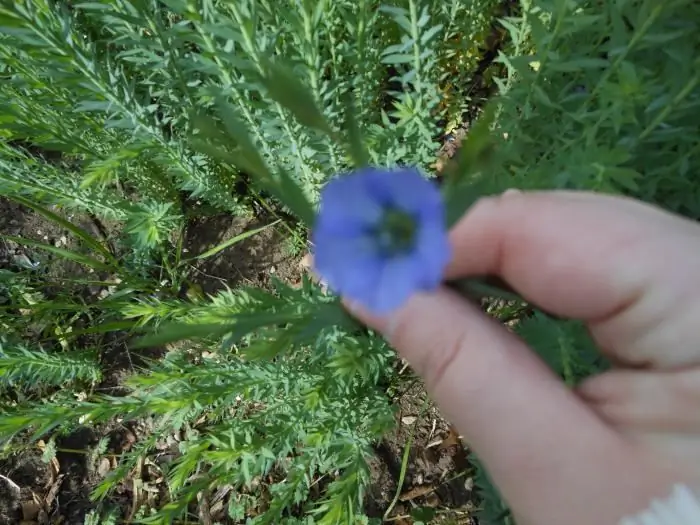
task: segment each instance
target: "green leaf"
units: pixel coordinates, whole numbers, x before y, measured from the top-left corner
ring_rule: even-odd
[[[284,311],[267,313],[266,312],[234,315],[224,323],[195,324],[179,323],[170,323],[159,326],[157,331],[141,338],[135,343],[134,348],[141,348],[159,346],[182,340],[193,339],[217,339],[225,335],[229,334],[224,344],[232,343],[255,330],[269,325],[282,324],[298,320],[301,316],[294,308],[288,311]]]
[[[270,178],[270,170],[259,152],[257,147],[250,137],[250,134],[246,125],[233,108],[223,97],[219,96],[216,100],[215,108],[227,134],[233,140],[233,144],[238,148],[237,152],[245,162],[248,172],[252,175],[256,175],[260,178],[266,180]]]
[[[271,193],[294,213],[308,226],[312,224],[315,214],[311,204],[297,183],[279,166],[275,175],[271,172],[252,141],[244,124],[230,105],[222,99],[218,99],[216,106],[220,122],[211,117],[200,114],[192,116],[196,128],[201,134],[191,138],[190,143],[194,149],[229,163],[256,177],[258,185],[263,189]]]
[[[420,522],[426,524],[430,523],[436,515],[436,510],[431,507],[423,506],[412,509],[411,513],[411,517],[414,521],[414,525],[417,525],[416,522]]]
[[[96,326],[81,330],[75,330],[69,333],[73,337],[81,335],[104,333],[115,331],[127,331],[136,328],[136,322],[132,321],[116,321],[109,323],[104,323]]]
[[[260,185],[267,189],[275,184],[271,172],[247,133],[246,127],[229,105],[224,102],[216,106],[220,118],[219,122],[210,116],[199,114],[192,116],[193,127],[197,130],[198,134],[190,137],[190,144],[195,150],[232,165],[244,172],[256,177]]]
[[[628,190],[635,191],[639,191],[638,181],[642,178],[641,174],[635,170],[630,168],[616,167],[605,167],[605,174],[613,181]]]
[[[397,65],[400,64],[409,63],[413,61],[414,59],[413,55],[405,54],[391,54],[393,55],[388,55],[382,58],[382,63],[391,65],[393,64]]]
[[[445,204],[447,227],[453,226],[464,214],[468,208],[480,198],[501,191],[498,182],[489,174],[489,167],[493,161],[495,148],[494,139],[490,129],[495,117],[495,106],[492,102],[485,108],[483,113],[470,131],[467,137],[455,155],[447,164],[444,170],[446,182],[443,188],[443,199]]]
[[[141,338],[132,345],[134,349],[160,346],[178,341],[192,339],[215,339],[224,335],[231,330],[231,325],[215,323],[207,324],[196,324],[168,323],[158,327],[157,331]]]
[[[6,195],[6,198],[10,199],[29,208],[74,234],[78,238],[82,240],[85,244],[103,255],[116,265],[116,260],[109,250],[87,232],[47,209],[27,199],[18,195]]]
[[[93,268],[97,270],[109,270],[114,268],[110,265],[106,264],[87,256],[71,251],[55,247],[55,246],[26,238],[4,235],[0,234],[0,237],[17,243],[23,245],[44,250],[64,258]]]
[[[594,58],[580,58],[573,60],[564,62],[550,61],[547,66],[552,70],[563,72],[579,72],[586,69],[603,69],[609,67],[611,63],[607,60]]]
[[[312,205],[300,187],[285,170],[280,167],[278,168],[279,176],[279,190],[275,189],[274,192],[275,196],[291,210],[308,228],[312,228],[315,220],[315,213]]]
[[[202,260],[212,256],[227,248],[236,244],[273,226],[281,221],[281,219],[277,220],[264,226],[244,232],[231,238],[221,243],[215,247],[195,257],[198,260]]]
[[[370,156],[363,139],[356,117],[356,111],[352,93],[348,93],[345,97],[345,118],[344,127],[346,132],[348,152],[356,168],[367,167],[370,163]]]
[[[246,359],[251,361],[256,360],[271,360],[277,357],[288,348],[292,346],[292,335],[288,330],[284,332],[276,334],[276,338],[272,339],[267,339],[260,341],[255,341],[242,349],[241,353]]]
[[[286,67],[268,60],[262,60],[265,72],[261,80],[271,98],[293,113],[300,123],[319,130],[330,136],[334,135],[333,131],[308,88],[299,80],[299,76]]]
[[[435,35],[443,29],[443,27],[441,24],[432,27],[421,35],[420,39],[422,45],[426,45]]]

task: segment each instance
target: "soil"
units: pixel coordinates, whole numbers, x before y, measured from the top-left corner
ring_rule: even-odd
[[[200,285],[205,293],[212,294],[225,287],[250,286],[269,288],[272,276],[286,282],[295,284],[299,282],[302,274],[301,257],[292,253],[291,247],[290,234],[278,225],[274,225],[219,252],[213,256],[197,262],[192,268],[193,272],[191,280]],[[192,256],[201,254],[236,236],[274,223],[274,217],[262,216],[250,218],[232,216],[228,214],[220,214],[215,216],[198,218],[191,220],[186,230],[184,245],[187,254]]]
[[[368,516],[382,518],[398,492],[398,500],[386,519],[405,525],[413,523],[412,514],[428,508],[436,515],[429,523],[449,523],[455,525],[472,525],[476,523],[473,512],[476,507],[472,467],[468,461],[468,452],[456,430],[444,419],[439,410],[427,397],[423,384],[413,376],[404,363],[405,370],[410,374],[405,380],[404,390],[393,399],[397,407],[395,430],[375,446],[376,456],[370,462],[372,481],[365,510]],[[398,486],[403,456],[410,442],[406,472],[402,486]]]
[[[467,452],[454,431],[430,402],[424,408],[425,390],[407,366],[402,366],[401,392],[395,395],[397,429],[375,446],[376,455],[370,462],[372,483],[365,500],[365,511],[371,517],[382,518],[397,492],[400,496],[386,520],[399,525],[410,525],[416,512],[435,514],[429,523],[474,524],[471,512],[475,504]],[[87,514],[98,507],[90,498],[91,491],[116,467],[119,454],[128,451],[151,434],[150,421],[142,420],[128,426],[117,423],[96,427],[83,427],[57,441],[55,460],[45,463],[42,459],[42,441],[16,453],[0,455],[0,524],[83,524]],[[223,288],[245,285],[270,287],[273,277],[296,285],[305,270],[301,253],[293,254],[290,248],[290,233],[277,224],[193,265],[190,279],[210,295]],[[269,217],[249,218],[215,215],[192,220],[187,228],[183,245],[189,255],[200,254],[237,235],[274,222]],[[55,224],[20,206],[0,198],[0,234],[22,236],[71,249],[70,235]],[[78,266],[0,238],[0,269],[38,263],[42,271],[76,275],[86,271]],[[133,516],[135,500],[146,497],[155,504],[164,494],[164,484],[155,482],[158,473],[149,475],[144,465],[143,482],[151,492],[138,491],[131,482],[119,487],[102,504],[121,508],[120,516]],[[100,387],[118,393],[119,381],[133,369],[133,357],[115,343],[103,353],[102,360],[111,372]],[[405,479],[398,487],[403,453],[412,432],[413,436]],[[157,456],[167,458],[176,436],[170,436],[157,446]],[[97,227],[89,217],[75,215],[70,218],[98,235]],[[95,449],[102,438],[106,440],[107,450],[97,455]],[[220,523],[233,523],[220,518]]]

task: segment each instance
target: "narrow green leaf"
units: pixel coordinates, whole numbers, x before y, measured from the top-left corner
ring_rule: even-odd
[[[117,321],[109,323],[105,323],[89,328],[81,330],[77,330],[70,332],[70,337],[76,337],[82,335],[111,332],[116,331],[128,331],[134,329],[136,326],[136,322],[132,321]]]
[[[232,327],[231,324],[194,324],[171,323],[159,326],[158,331],[141,338],[132,345],[133,348],[142,348],[159,346],[178,341],[192,339],[200,339],[217,338],[222,336],[231,331]]]
[[[271,98],[293,113],[300,123],[319,130],[329,135],[333,136],[333,131],[309,90],[289,68],[265,59],[264,66],[265,74],[261,77],[261,81],[267,90]]]
[[[307,227],[312,228],[315,218],[315,213],[312,204],[303,192],[301,188],[283,168],[278,167],[280,187],[279,185],[279,191],[275,190],[275,196],[288,207]]]
[[[255,175],[264,186],[272,184],[270,170],[251,139],[247,129],[245,125],[230,105],[222,99],[218,99],[215,107],[218,119],[201,113],[193,114],[191,119],[199,134],[191,137],[190,142],[196,150],[229,163],[251,175]]]
[[[610,63],[608,60],[595,58],[580,58],[564,62],[550,61],[547,66],[553,71],[568,72],[579,72],[586,69],[602,69],[610,67]]]
[[[170,323],[159,326],[157,332],[147,335],[140,339],[134,344],[134,348],[140,348],[158,346],[182,340],[193,339],[216,339],[228,334],[224,344],[230,344],[236,341],[255,330],[270,325],[284,324],[296,321],[302,318],[302,314],[298,313],[295,307],[285,311],[273,312],[264,312],[234,315],[224,323],[196,324]]]
[[[261,178],[268,179],[271,172],[250,136],[248,128],[231,105],[222,97],[218,97],[216,101],[216,110],[227,134],[234,142],[239,149],[239,154],[244,157],[246,162],[251,168],[250,174],[254,174]]]
[[[449,227],[455,224],[468,208],[481,197],[498,192],[497,182],[488,174],[488,168],[493,159],[495,147],[494,140],[490,129],[495,117],[496,105],[492,103],[486,106],[483,113],[474,125],[460,148],[444,169],[446,181],[442,191],[446,210],[446,220]]]
[[[23,245],[47,251],[64,258],[93,268],[97,270],[109,270],[114,268],[109,265],[92,258],[72,251],[66,250],[44,243],[20,237],[9,236],[0,234],[0,237],[17,243]]]
[[[78,238],[82,240],[85,244],[106,257],[116,264],[116,260],[110,251],[85,230],[76,226],[70,222],[38,204],[18,195],[6,195],[7,198],[25,206],[33,210],[44,217],[54,222],[63,228],[69,231]]]
[[[400,64],[412,62],[415,58],[411,55],[407,54],[392,54],[382,58],[382,63],[391,65],[394,64]]]
[[[254,342],[242,349],[241,353],[246,359],[251,361],[256,360],[264,361],[265,360],[271,360],[277,357],[281,354],[293,344],[292,338],[288,331],[277,335],[274,339],[268,339]]]
[[[370,162],[370,156],[362,137],[361,131],[356,116],[356,112],[352,94],[348,93],[345,97],[345,119],[344,126],[346,133],[346,137],[348,148],[348,152],[356,168],[368,166]]]
[[[195,259],[202,260],[212,256],[227,248],[236,244],[254,235],[255,235],[280,222],[281,218],[264,226],[244,232],[229,239],[221,243],[215,247],[195,257]]]
[[[217,107],[221,123],[208,116],[199,114],[192,117],[201,135],[190,138],[191,146],[198,151],[231,164],[251,175],[255,175],[258,185],[275,196],[280,202],[284,204],[307,225],[312,224],[314,215],[313,207],[299,186],[282,168],[278,168],[278,173],[273,175],[248,135],[246,127],[229,104],[219,99]]]
[[[443,29],[443,26],[440,24],[430,28],[426,32],[422,34],[420,38],[422,45],[426,45],[433,37]]]

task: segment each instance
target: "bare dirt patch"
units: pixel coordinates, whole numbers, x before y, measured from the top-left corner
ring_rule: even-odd
[[[195,264],[193,270],[192,280],[200,285],[205,293],[214,293],[226,286],[233,288],[237,286],[254,286],[269,288],[272,276],[289,283],[298,283],[301,277],[300,254],[293,254],[290,248],[290,235],[278,223],[221,251],[214,255]],[[184,246],[189,255],[201,254],[241,234],[272,224],[275,218],[261,215],[253,218],[234,217],[228,214],[221,214],[210,217],[204,217],[191,220],[186,230]]]

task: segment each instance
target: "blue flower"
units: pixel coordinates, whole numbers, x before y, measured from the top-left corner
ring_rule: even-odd
[[[320,208],[313,231],[315,270],[331,289],[348,299],[379,315],[387,314],[399,307],[415,292],[435,290],[439,285],[450,255],[441,197],[438,188],[414,168],[390,169],[364,168],[331,180],[322,190]]]

